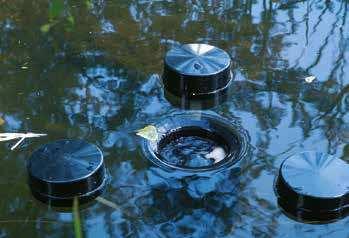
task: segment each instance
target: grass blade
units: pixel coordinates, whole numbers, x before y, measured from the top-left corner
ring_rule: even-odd
[[[74,228],[75,238],[82,238],[82,232],[80,219],[79,208],[79,202],[77,197],[75,197],[73,201],[73,210]]]

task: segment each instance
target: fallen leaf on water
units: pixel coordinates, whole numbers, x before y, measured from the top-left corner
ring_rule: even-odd
[[[153,141],[157,141],[159,136],[158,135],[157,128],[155,126],[151,125],[149,125],[144,128],[137,131],[137,135],[149,140]]]
[[[0,126],[4,124],[5,122],[5,120],[0,117]]]
[[[311,83],[317,78],[315,76],[309,76],[305,78],[305,80],[307,83]]]

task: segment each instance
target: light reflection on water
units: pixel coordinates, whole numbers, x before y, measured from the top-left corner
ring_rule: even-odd
[[[232,237],[293,237],[348,236],[348,218],[328,225],[307,225],[290,220],[278,208],[272,186],[280,164],[286,157],[303,150],[315,150],[348,159],[347,133],[343,129],[348,123],[348,48],[348,1],[163,1],[89,1],[91,5],[66,2],[61,14],[55,15],[47,4],[40,1],[14,1],[0,3],[0,115],[6,122],[1,131],[31,131],[48,133],[49,137],[28,142],[18,151],[10,152],[8,144],[0,144],[1,168],[0,236],[18,237],[24,234],[28,237],[53,237],[72,236],[71,213],[61,213],[36,202],[31,196],[26,181],[25,160],[33,149],[49,140],[64,138],[83,138],[103,148],[111,182],[104,196],[121,207],[117,211],[96,202],[82,211],[86,237]],[[165,99],[159,79],[162,68],[162,58],[167,49],[180,42],[204,42],[219,46],[231,54],[235,76],[232,95],[229,100],[213,109],[218,114],[239,121],[250,134],[253,151],[252,164],[239,182],[228,172],[205,178],[190,177],[184,180],[165,176],[161,170],[151,166],[141,153],[139,138],[135,136],[134,131],[175,110]],[[40,32],[40,26],[49,23],[55,23],[47,33]],[[304,79],[312,75],[317,78],[311,83],[306,83]],[[58,221],[60,223],[46,223],[42,220]],[[75,19],[73,24],[68,19],[70,15]]]

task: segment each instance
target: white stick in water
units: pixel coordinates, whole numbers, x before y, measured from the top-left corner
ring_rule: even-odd
[[[48,134],[38,134],[29,132],[27,133],[0,133],[0,141],[8,141],[12,140],[19,139],[19,140],[15,145],[11,147],[11,150],[13,150],[17,148],[26,138],[32,138],[45,136]]]
[[[226,157],[226,153],[224,149],[221,147],[215,147],[211,152],[206,155],[205,156],[206,159],[214,159],[214,163],[217,163],[224,159]]]
[[[15,148],[16,148],[24,141],[25,137],[22,137],[16,144],[11,147],[12,152]]]

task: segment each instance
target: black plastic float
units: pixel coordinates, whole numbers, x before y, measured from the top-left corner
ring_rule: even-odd
[[[27,167],[29,175],[29,182],[32,193],[35,197],[43,202],[59,206],[63,206],[70,205],[75,197],[79,198],[80,203],[87,202],[101,194],[106,184],[106,174],[103,159],[103,155],[98,147],[82,140],[60,140],[45,145],[36,150],[29,159]]]
[[[248,136],[246,131],[224,118],[215,114],[207,113],[196,111],[187,111],[185,112],[172,114],[155,125],[157,129],[159,137],[155,141],[144,139],[143,148],[147,158],[149,158],[151,162],[160,167],[169,170],[173,170],[192,173],[211,171],[216,171],[225,168],[231,168],[232,165],[242,170],[245,165],[245,158],[248,151]],[[194,161],[188,161],[192,158],[186,155],[186,143],[192,143],[188,146],[193,147]],[[166,148],[170,148],[170,157],[166,152]],[[212,151],[202,151],[209,148]]]
[[[197,98],[189,98],[185,96],[179,97],[174,95],[167,91],[164,92],[166,98],[171,104],[172,105],[179,108],[187,110],[203,110],[215,107],[220,105],[226,101],[229,97],[231,95],[230,86],[230,85],[225,88],[224,89],[219,91],[214,94],[210,94],[205,97],[202,96]]]
[[[349,208],[349,165],[345,161],[322,153],[310,151],[295,155],[285,160],[281,165],[275,188],[278,198],[278,202],[282,209],[291,217],[302,222],[330,222],[338,219],[348,214]]]
[[[167,52],[164,61],[163,83],[164,85],[166,98],[176,106],[187,108],[192,108],[193,104],[197,104],[203,100],[204,102],[202,107],[206,108],[217,105],[227,98],[229,84],[232,80],[231,65],[231,60],[229,55],[223,50],[213,46],[205,44],[186,44],[179,47],[176,47]]]

